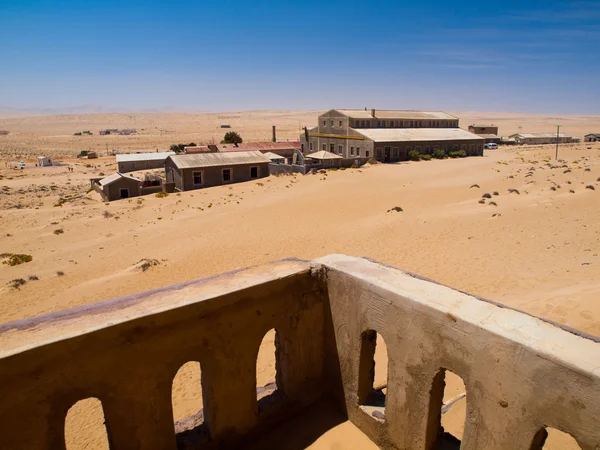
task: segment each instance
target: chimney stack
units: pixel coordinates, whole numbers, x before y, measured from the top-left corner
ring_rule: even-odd
[[[272,127],[272,142],[277,142],[276,135],[276,127],[274,124]]]
[[[371,115],[374,119],[376,117],[375,114],[376,110],[375,109],[371,109]]]

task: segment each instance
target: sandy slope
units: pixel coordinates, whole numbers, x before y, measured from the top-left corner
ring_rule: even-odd
[[[20,171],[0,169],[0,253],[28,253],[34,261],[14,267],[0,264],[0,321],[4,322],[71,307],[290,256],[309,259],[331,253],[366,256],[600,336],[600,256],[600,145],[562,145],[560,162],[553,161],[554,147],[514,148],[486,153],[486,157],[365,167],[358,170],[334,171],[323,174],[268,179],[159,198],[152,196],[103,204],[95,192],[86,194],[88,177],[114,170],[114,157],[93,161],[94,167],[85,167],[87,161],[71,162],[76,171],[69,174],[63,166]],[[201,404],[198,370],[190,366],[183,369],[174,389],[176,420],[194,412]],[[69,442],[82,444],[88,429],[96,443],[102,438],[93,417],[100,410],[86,406],[66,431]],[[272,333],[266,336],[258,363],[258,381],[261,386],[274,378]],[[314,445],[323,448],[345,448],[336,439],[352,433],[350,424],[342,424]],[[465,407],[458,404],[449,423],[459,434]],[[11,280],[34,275],[40,278],[16,289],[6,286]],[[143,273],[138,265],[144,257],[161,262]],[[55,207],[60,195],[72,195],[75,199]],[[483,193],[499,193],[483,204],[478,203]],[[454,380],[448,389],[459,392],[461,385]],[[396,205],[404,208],[401,213],[387,211]],[[379,358],[378,367],[384,367],[385,358]]]

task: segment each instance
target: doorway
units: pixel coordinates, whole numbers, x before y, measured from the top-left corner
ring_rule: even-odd
[[[389,163],[391,160],[391,147],[387,146],[384,149],[384,161],[385,163]]]
[[[121,188],[120,191],[120,198],[122,199],[129,198],[129,190],[126,188]]]

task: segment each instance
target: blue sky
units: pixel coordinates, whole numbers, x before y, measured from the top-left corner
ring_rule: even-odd
[[[108,109],[135,110],[227,111],[253,109],[326,109],[334,107],[356,108],[435,109],[459,111],[514,111],[552,113],[600,113],[600,1],[402,1],[352,0],[331,2],[198,0],[194,1],[98,1],[0,0],[0,107],[25,108],[60,108],[92,104]]]

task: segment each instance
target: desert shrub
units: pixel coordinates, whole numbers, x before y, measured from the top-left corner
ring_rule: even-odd
[[[104,210],[104,212],[102,214],[104,218],[109,218],[113,216],[113,214],[107,210]]]
[[[498,196],[499,194],[499,192],[495,191],[493,193],[494,196]]]
[[[474,184],[469,187],[471,188],[475,188],[473,187],[479,188],[481,187],[477,184]]]
[[[418,161],[420,160],[420,156],[419,152],[415,150],[411,150],[408,154],[409,159],[413,161]]]
[[[58,228],[60,229],[55,229],[53,233],[57,235],[61,234],[65,233],[64,232],[63,228]]]
[[[160,198],[164,198],[169,196],[170,195],[166,192],[159,192],[155,194],[155,197]]]
[[[515,193],[519,195],[520,195],[520,192],[516,189],[511,189],[513,188],[507,190],[509,191],[507,192],[511,193]]]
[[[449,157],[453,158],[462,157],[466,157],[467,155],[465,150],[458,150],[456,151],[450,151],[448,154]]]
[[[401,207],[397,206],[394,207],[387,211],[390,212],[394,211],[397,212],[401,212],[404,210]]]
[[[439,159],[443,159],[447,156],[445,151],[441,149],[435,149],[432,154],[433,158]]]
[[[571,193],[575,193],[575,191],[571,189],[571,190],[568,191]]]
[[[8,285],[14,289],[18,289],[25,284],[26,284],[26,280],[22,279],[24,278],[20,278],[18,279],[14,279],[9,282]]]
[[[592,185],[588,185],[587,184],[586,189],[595,190],[595,187]]]
[[[420,154],[419,156],[420,160],[428,161],[432,159],[432,156],[428,154]]]
[[[355,161],[354,161],[350,168],[356,169],[357,168],[358,168],[357,162]],[[599,180],[600,182],[600,179]]]
[[[9,258],[2,263],[10,266],[14,266],[33,261],[32,260],[32,256],[27,254],[3,254],[4,256]]]
[[[490,199],[491,197],[492,196],[488,193],[484,193],[482,196],[482,198],[486,198]]]
[[[238,144],[243,142],[242,138],[238,133],[234,131],[231,131],[226,133],[222,141],[220,142],[223,144]]]
[[[552,191],[556,191],[557,190],[555,186],[553,186],[550,188]]]
[[[497,206],[497,203],[493,201],[489,203],[489,205],[496,206]]]
[[[478,203],[483,204],[485,204],[485,198],[484,200],[483,198],[479,200]]]
[[[40,278],[36,275],[30,275],[28,278],[29,281],[38,281],[39,279]]]
[[[56,272],[57,276],[59,276],[60,277],[65,275],[66,274],[62,271],[58,271]]]

